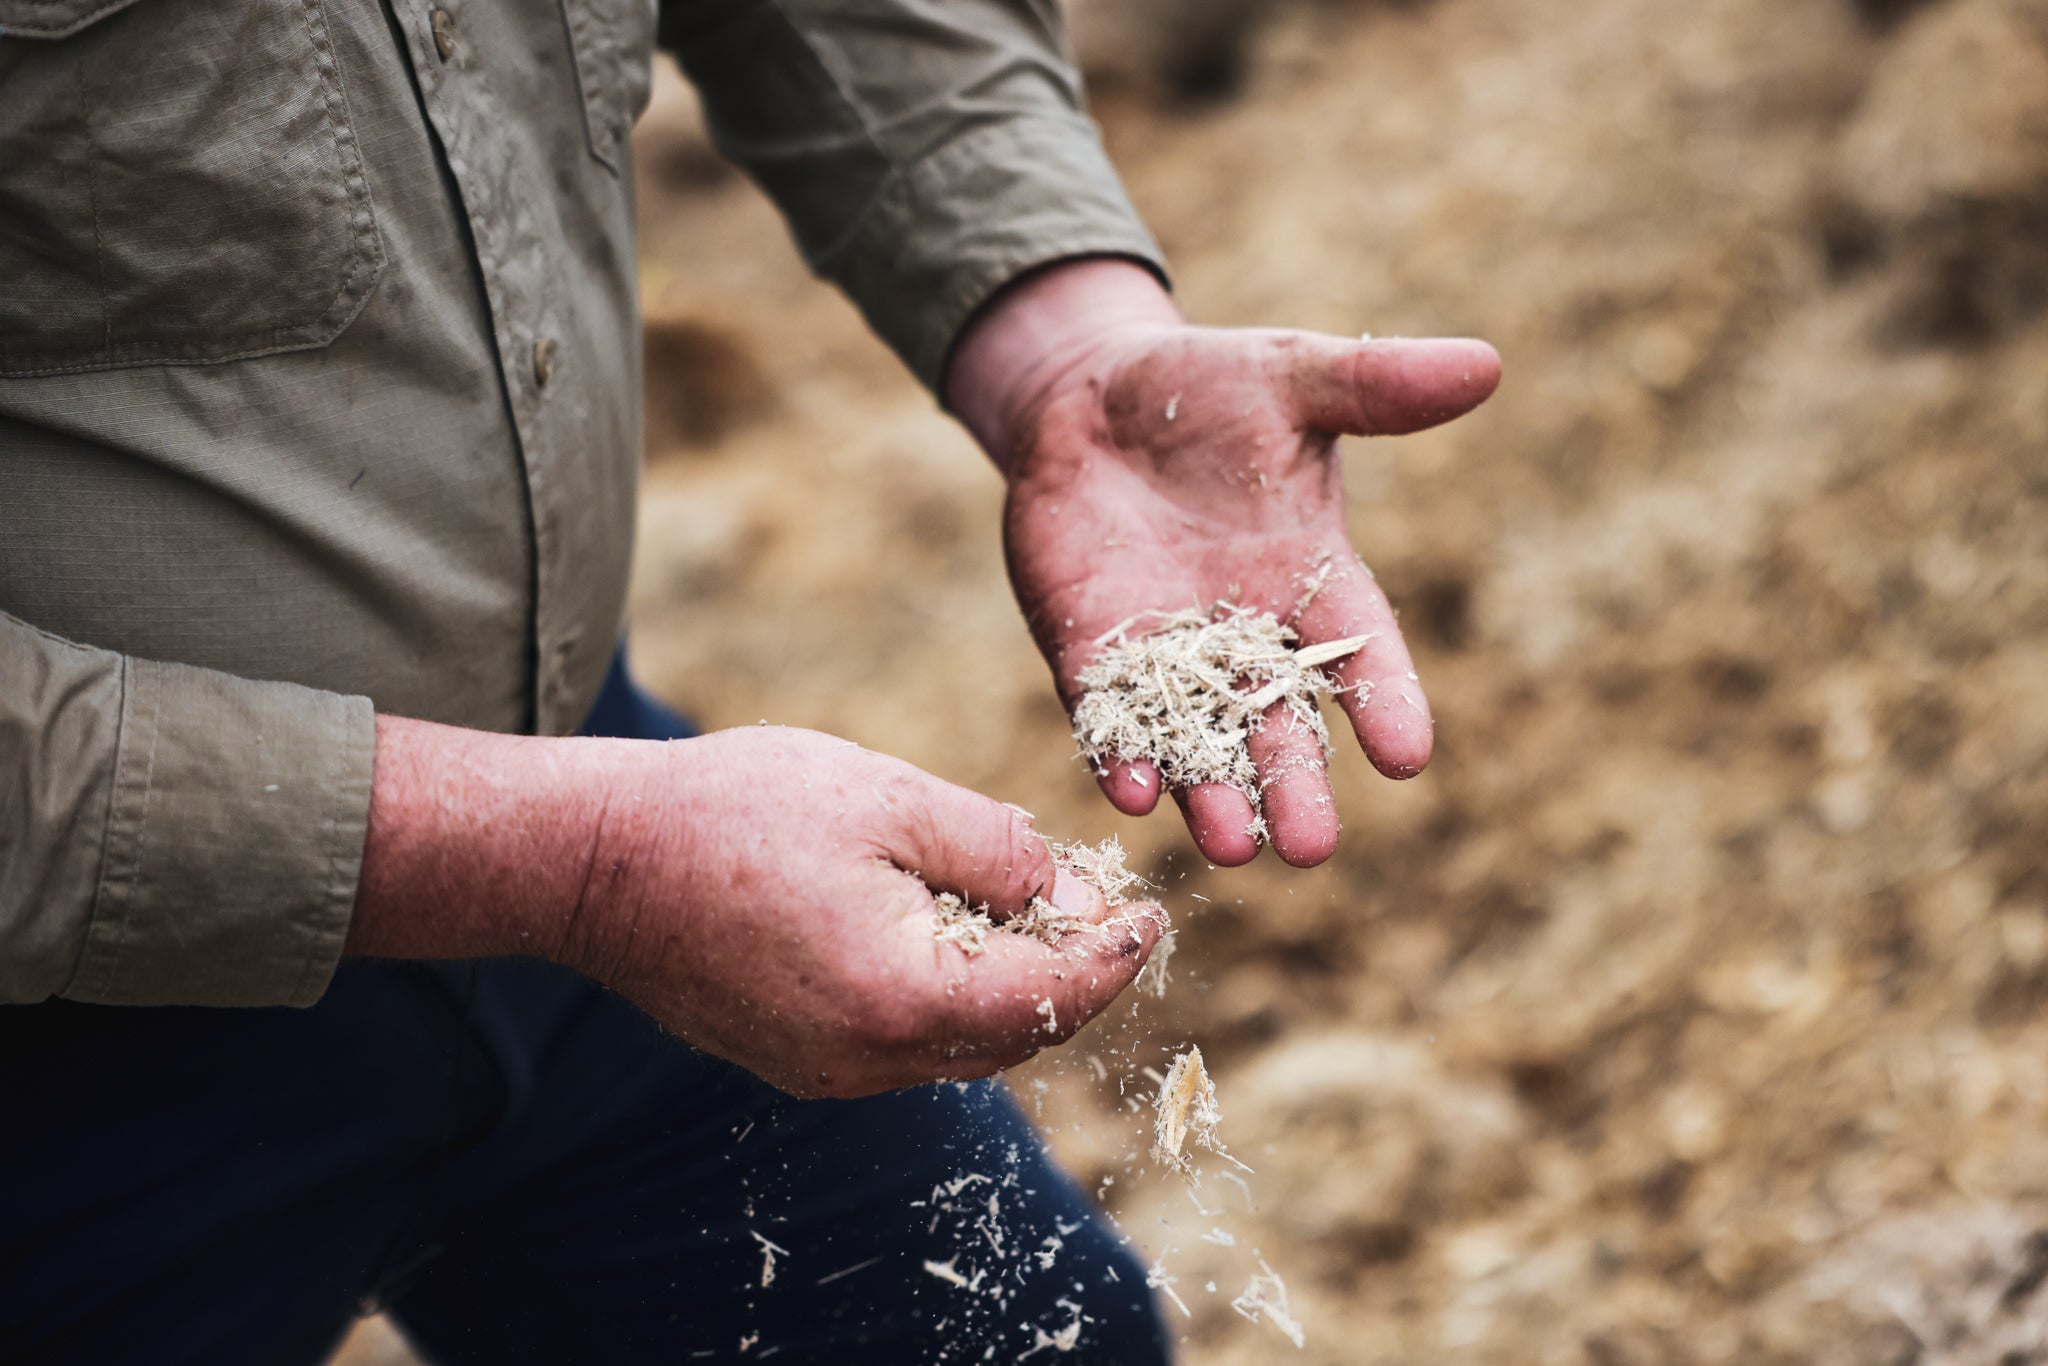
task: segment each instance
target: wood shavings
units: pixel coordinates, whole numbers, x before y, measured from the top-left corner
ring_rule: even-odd
[[[1244,1165],[1229,1155],[1216,1131],[1221,1117],[1214,1086],[1207,1073],[1198,1046],[1176,1056],[1161,1082],[1155,1117],[1154,1161],[1192,1178],[1193,1162],[1185,1148],[1189,1139],[1247,1171]]]
[[[1023,913],[999,921],[992,917],[986,905],[970,907],[962,897],[946,891],[934,895],[937,908],[930,920],[935,941],[954,946],[971,959],[985,953],[989,933],[1004,932],[1027,936],[1054,948],[1069,934],[1098,929],[1094,923],[1067,914],[1043,897],[1034,897]]]
[[[990,933],[1003,932],[1023,935],[1055,948],[1069,935],[1102,928],[1095,923],[1066,913],[1045,897],[1034,896],[1022,913],[997,921],[986,905],[973,906],[955,892],[935,892],[936,909],[930,919],[934,940],[954,946],[971,959],[985,953]],[[1111,904],[1121,904],[1133,890],[1151,890],[1151,882],[1126,868],[1127,853],[1114,835],[1097,844],[1048,842],[1057,864],[1094,888]],[[1154,994],[1164,993],[1161,979]]]
[[[1086,1318],[1079,1304],[1068,1298],[1062,1297],[1055,1302],[1057,1307],[1067,1310],[1072,1316],[1069,1322],[1053,1333],[1047,1333],[1044,1328],[1034,1325],[1034,1345],[1018,1356],[1017,1360],[1022,1361],[1048,1348],[1062,1354],[1071,1353],[1078,1346],[1082,1328]]]
[[[1057,862],[1096,890],[1111,904],[1119,904],[1127,900],[1130,892],[1153,890],[1153,884],[1141,875],[1130,871],[1125,864],[1128,856],[1117,837],[1113,835],[1093,845],[1081,843],[1051,845]]]
[[[999,927],[988,915],[986,907],[970,907],[957,893],[939,892],[933,897],[938,908],[930,918],[934,939],[941,944],[952,944],[968,957],[978,957],[985,951],[986,935]]]
[[[777,1255],[788,1256],[788,1250],[775,1244],[759,1233],[750,1230],[751,1235],[763,1250],[763,1265],[759,1283],[760,1287],[766,1288],[772,1285],[776,1276],[776,1260]]]
[[[923,1269],[929,1274],[958,1288],[971,1288],[972,1282],[956,1269],[957,1257],[941,1262],[926,1259],[923,1263]]]
[[[1319,669],[1358,650],[1372,638],[1369,634],[1295,650],[1293,631],[1272,614],[1226,605],[1161,615],[1150,633],[1132,639],[1128,621],[1103,637],[1104,652],[1078,675],[1083,694],[1074,714],[1074,734],[1083,756],[1101,772],[1110,760],[1153,762],[1174,789],[1215,782],[1233,786],[1258,807],[1261,787],[1246,742],[1265,725],[1274,705],[1329,750],[1328,732],[1316,702],[1333,689]]]
[[[857,1273],[881,1262],[885,1258],[877,1256],[865,1260],[831,1273],[818,1279],[813,1285],[820,1287]]]
[[[1262,1270],[1252,1276],[1245,1290],[1231,1302],[1231,1307],[1252,1323],[1269,1322],[1299,1350],[1304,1346],[1305,1336],[1302,1326],[1290,1313],[1285,1283],[1255,1249],[1254,1256]]]
[[[1165,1254],[1163,1252],[1147,1271],[1146,1284],[1148,1288],[1159,1290],[1173,1302],[1186,1317],[1193,1318],[1192,1311],[1174,1288],[1179,1278],[1166,1271],[1164,1261]]]
[[[1168,964],[1177,946],[1177,933],[1169,924],[1161,933],[1145,966],[1134,981],[1134,986],[1141,992],[1157,998],[1164,998],[1169,980]]]

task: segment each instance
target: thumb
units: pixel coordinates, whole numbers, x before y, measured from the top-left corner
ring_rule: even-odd
[[[956,892],[972,905],[986,904],[998,919],[1021,913],[1035,895],[1052,891],[1056,869],[1050,848],[1032,826],[1032,818],[1020,809],[921,773],[913,800],[898,810],[899,819],[889,841],[891,858],[900,867],[919,876],[931,890]]]
[[[1358,436],[1399,435],[1427,429],[1459,417],[1485,401],[1495,391],[1501,376],[1500,356],[1488,342],[1464,339],[1394,339],[1357,341],[1298,333],[1283,353],[1282,387],[1301,426],[1316,430]]]

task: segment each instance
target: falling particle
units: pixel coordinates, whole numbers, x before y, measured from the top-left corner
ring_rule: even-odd
[[[1169,926],[1162,931],[1145,966],[1134,981],[1139,990],[1157,998],[1164,998],[1169,980],[1168,965],[1177,945],[1177,932]]]
[[[972,1283],[955,1268],[957,1257],[941,1262],[926,1259],[923,1263],[923,1269],[929,1274],[959,1288],[969,1288]]]
[[[757,1232],[749,1232],[763,1250],[763,1265],[759,1283],[760,1287],[767,1288],[773,1284],[776,1274],[776,1256],[790,1256],[787,1250],[775,1244]]]
[[[1068,1311],[1072,1317],[1068,1323],[1049,1335],[1042,1327],[1034,1326],[1034,1342],[1032,1347],[1019,1355],[1018,1360],[1022,1361],[1047,1348],[1062,1354],[1073,1352],[1078,1344],[1085,1317],[1079,1305],[1070,1299],[1062,1298],[1056,1301],[1057,1306]]]
[[[1165,409],[1165,421],[1172,422],[1176,420],[1182,395],[1177,391],[1169,400]]]
[[[882,1261],[883,1257],[877,1256],[841,1269],[818,1279],[814,1284],[821,1287],[875,1265]]]
[[[760,1335],[757,1331],[748,1334],[740,1339],[738,1350],[742,1353],[748,1352],[760,1341]]]
[[[1179,1278],[1166,1272],[1163,1253],[1148,1270],[1146,1280],[1147,1287],[1160,1291],[1176,1305],[1185,1316],[1192,1318],[1192,1312],[1185,1302],[1173,1288]]]
[[[1050,998],[1046,998],[1039,1003],[1036,1013],[1045,1019],[1044,1031],[1049,1034],[1056,1034],[1058,1028],[1056,1019],[1054,1002]]]
[[[1175,1058],[1161,1082],[1155,1117],[1154,1161],[1193,1179],[1193,1161],[1185,1151],[1188,1138],[1244,1170],[1251,1170],[1228,1154],[1216,1132],[1221,1116],[1214,1086],[1205,1069],[1199,1048],[1192,1047]]]
[[[1305,1336],[1302,1326],[1290,1313],[1284,1282],[1259,1253],[1253,1250],[1261,1271],[1252,1276],[1244,1292],[1231,1302],[1231,1307],[1248,1320],[1256,1324],[1263,1320],[1269,1322],[1298,1349],[1303,1348]]]

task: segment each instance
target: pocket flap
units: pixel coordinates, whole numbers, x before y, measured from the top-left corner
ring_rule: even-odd
[[[43,39],[59,39],[67,37],[106,17],[133,5],[137,0],[0,0],[0,38],[13,37]]]

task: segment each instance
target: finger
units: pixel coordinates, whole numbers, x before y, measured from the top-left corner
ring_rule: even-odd
[[[1357,341],[1306,333],[1289,334],[1279,356],[1281,390],[1289,397],[1297,421],[1308,429],[1355,435],[1400,435],[1426,429],[1457,418],[1485,401],[1497,388],[1501,371],[1499,354],[1486,342],[1462,339],[1401,339]]]
[[[1147,816],[1156,806],[1160,791],[1161,779],[1156,766],[1149,761],[1128,762],[1120,760],[1109,760],[1096,778],[1102,791],[1119,811],[1128,816]]]
[[[1019,809],[911,769],[908,792],[886,806],[897,818],[885,838],[891,860],[919,877],[930,890],[955,892],[972,905],[985,905],[998,918],[1021,913],[1033,898],[1053,885],[1056,867],[1050,848],[1032,827],[1031,817]]]
[[[1371,637],[1358,651],[1325,667],[1337,686],[1339,700],[1365,753],[1378,771],[1391,778],[1412,778],[1428,764],[1433,744],[1433,719],[1391,606],[1377,582],[1355,556],[1345,555],[1332,562],[1330,573],[1294,622],[1299,637],[1308,644],[1359,636]]]
[[[1311,728],[1300,723],[1283,705],[1276,704],[1267,714],[1264,724],[1248,738],[1248,749],[1259,774],[1262,791],[1262,811],[1267,824],[1269,843],[1284,861],[1296,867],[1312,867],[1326,860],[1334,851],[1340,830],[1335,803],[1329,784],[1324,742]]]
[[[1156,764],[1146,759],[1131,761],[1105,756],[1095,774],[1100,790],[1122,814],[1137,817],[1148,815],[1156,807],[1163,785]],[[1077,680],[1082,669],[1100,653],[1100,642],[1065,640],[1048,647],[1047,656],[1051,662],[1062,703],[1071,717],[1086,693]],[[1071,631],[1073,621],[1069,617],[1066,624]]]
[[[1206,858],[1219,866],[1234,867],[1250,862],[1257,855],[1260,840],[1254,832],[1257,814],[1245,795],[1227,784],[1198,784],[1174,794],[1197,846]]]

